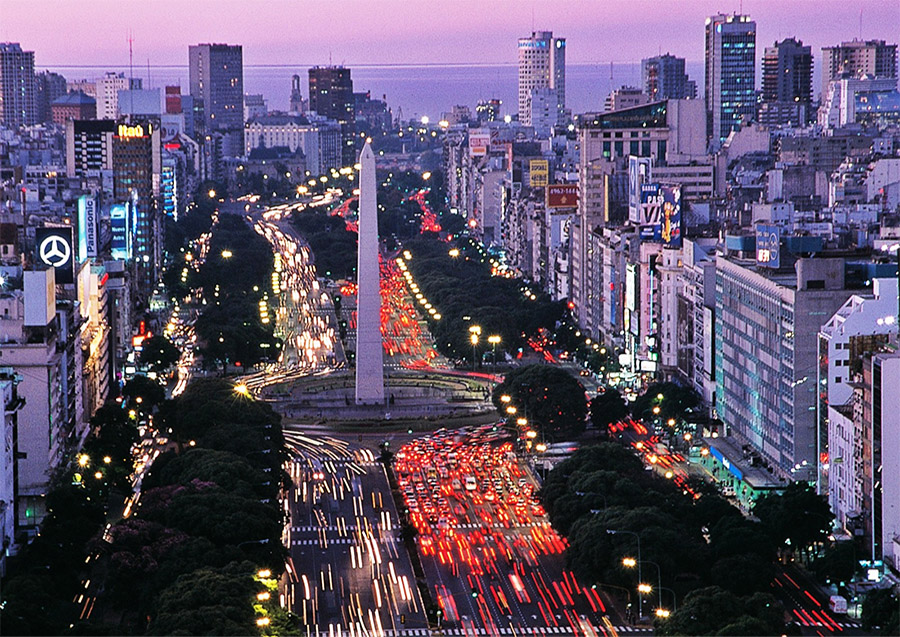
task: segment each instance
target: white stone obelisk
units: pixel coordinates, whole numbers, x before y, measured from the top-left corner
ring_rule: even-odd
[[[358,262],[357,266],[358,286],[356,362],[356,405],[384,404],[384,382],[383,351],[381,327],[381,306],[379,256],[379,239],[377,221],[376,159],[368,141],[361,152],[359,161],[361,165],[358,223]]]

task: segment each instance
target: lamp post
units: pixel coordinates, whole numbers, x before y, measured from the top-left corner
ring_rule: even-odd
[[[611,535],[620,534],[627,534],[635,536],[637,542],[638,554],[638,559],[636,564],[638,569],[639,592],[638,596],[639,606],[639,618],[643,617],[642,607],[643,595],[643,591],[641,588],[643,585],[642,581],[641,560],[640,535],[638,533],[624,530],[607,529],[606,532]]]
[[[652,561],[646,560],[635,560],[632,558],[623,558],[622,564],[628,568],[633,568],[636,564],[640,569],[640,564],[650,564],[656,567],[658,576],[658,587],[659,591],[658,595],[659,601],[659,608],[662,609],[662,598],[661,570],[658,564]],[[648,588],[647,592],[650,592],[648,585]]]
[[[501,341],[501,337],[498,335],[490,335],[487,340],[492,346],[492,362],[494,371],[496,371],[496,347]]]
[[[470,337],[470,342],[472,343],[473,351],[473,372],[476,371],[477,355],[477,346],[481,332],[481,327],[477,325],[473,325],[469,327]]]

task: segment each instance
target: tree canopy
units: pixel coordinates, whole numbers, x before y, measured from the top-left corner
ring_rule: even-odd
[[[576,437],[584,431],[587,406],[584,388],[578,380],[563,368],[549,365],[528,365],[514,369],[507,374],[503,382],[496,386],[493,392],[493,402],[502,416],[507,417],[506,409],[510,405],[517,407],[517,415],[527,417],[529,424],[549,440],[568,440]],[[500,398],[506,394],[511,400],[507,403]]]

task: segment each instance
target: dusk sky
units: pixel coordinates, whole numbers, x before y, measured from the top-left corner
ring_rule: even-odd
[[[245,64],[327,64],[330,58],[334,64],[481,63],[515,63],[515,40],[536,28],[550,30],[567,39],[569,62],[632,62],[659,52],[669,52],[697,62],[703,58],[703,18],[717,12],[738,12],[741,0],[422,0],[414,3],[408,0],[145,0],[140,2],[117,0],[0,0],[0,41],[19,41],[25,49],[36,51],[36,66],[127,64],[128,56],[127,33],[133,32],[135,64],[187,64],[187,45],[200,42],[243,44]],[[896,42],[900,31],[900,3],[896,0],[743,0],[743,11],[757,21],[759,49],[792,35],[811,45],[818,59],[821,47],[859,36],[862,8],[862,36]]]

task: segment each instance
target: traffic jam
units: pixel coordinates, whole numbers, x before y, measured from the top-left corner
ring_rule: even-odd
[[[464,634],[517,634],[520,629],[530,634],[558,634],[562,632],[591,637],[616,634],[597,589],[582,586],[564,565],[565,540],[553,530],[536,495],[536,486],[517,456],[510,433],[499,426],[487,425],[450,431],[441,430],[403,445],[395,455],[394,470],[408,518],[418,533],[416,541],[434,601],[439,605],[442,623],[458,626]]]

